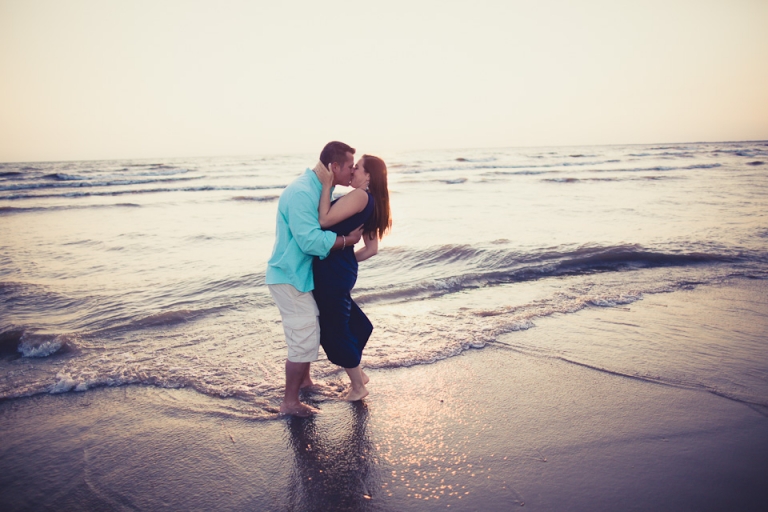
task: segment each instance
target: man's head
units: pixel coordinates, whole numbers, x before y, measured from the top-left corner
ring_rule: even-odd
[[[320,161],[333,173],[334,177],[333,185],[349,186],[353,173],[355,149],[346,144],[336,141],[331,141],[323,149],[320,155]]]

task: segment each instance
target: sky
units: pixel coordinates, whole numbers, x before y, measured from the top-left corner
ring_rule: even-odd
[[[768,139],[768,0],[584,0],[580,1],[530,0],[249,1],[141,0],[0,0],[0,162],[278,154],[316,152],[329,140],[342,140],[366,152],[429,149],[621,144]]]

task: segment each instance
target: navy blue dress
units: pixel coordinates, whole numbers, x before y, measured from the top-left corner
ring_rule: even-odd
[[[373,330],[372,324],[350,296],[357,279],[358,266],[353,247],[349,246],[344,249],[332,251],[325,259],[313,258],[314,287],[313,293],[319,310],[320,334],[321,344],[329,360],[334,364],[347,368],[356,368],[360,363],[362,352]],[[374,199],[368,192],[368,202],[364,210],[327,229],[339,235],[347,235],[353,230],[368,221],[374,211]]]

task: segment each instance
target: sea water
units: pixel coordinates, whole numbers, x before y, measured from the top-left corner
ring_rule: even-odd
[[[376,326],[363,358],[364,367],[395,369],[457,356],[464,351],[501,343],[532,354],[563,358],[602,370],[674,385],[687,384],[768,408],[768,323],[723,334],[723,349],[705,352],[661,339],[645,345],[621,336],[568,339],[553,337],[532,347],[523,331],[548,328],[543,320],[557,317],[566,324],[586,309],[624,307],[655,295],[725,285],[737,290],[768,280],[768,142],[614,146],[440,150],[379,154],[388,164],[393,227],[376,256],[362,263],[353,296]],[[191,389],[219,401],[219,411],[257,418],[271,417],[282,394],[285,345],[279,314],[263,281],[273,246],[277,200],[283,188],[317,161],[316,154],[270,156],[0,164],[0,400],[46,393],[83,392],[105,386],[138,385]],[[723,295],[724,311],[742,307],[744,322],[768,318],[768,305],[759,291],[746,306],[738,292]],[[341,373],[322,356],[312,369],[323,395],[340,394]],[[661,361],[652,368],[632,361]],[[632,357],[622,357],[631,342]]]

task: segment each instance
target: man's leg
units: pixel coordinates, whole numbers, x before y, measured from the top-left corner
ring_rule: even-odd
[[[309,370],[310,363],[299,363],[286,360],[285,367],[285,371],[286,379],[284,400],[280,407],[280,413],[305,417],[319,412],[318,410],[300,402],[299,399],[299,390],[302,383]]]
[[[310,362],[317,359],[320,341],[317,306],[311,293],[307,292],[298,292],[293,286],[286,284],[269,285],[269,289],[280,311],[288,349],[288,359],[285,364],[285,385],[284,400],[280,407],[280,413],[301,416],[308,416],[319,411],[299,401],[299,391],[301,387],[313,385],[309,374]]]
[[[315,385],[311,379],[310,372],[310,368],[311,364],[308,363],[300,384],[300,389],[310,388]]]

